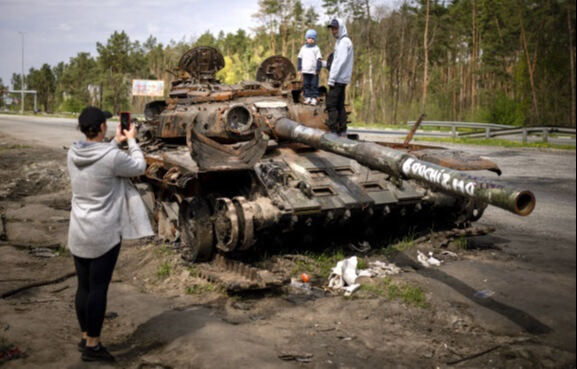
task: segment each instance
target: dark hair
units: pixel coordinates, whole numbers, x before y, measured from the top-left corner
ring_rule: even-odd
[[[113,115],[107,111],[103,111],[98,108],[94,107],[86,107],[81,113],[78,119],[78,127],[83,134],[88,138],[93,138],[97,136],[100,132],[102,123],[106,123],[106,119],[111,117]]]

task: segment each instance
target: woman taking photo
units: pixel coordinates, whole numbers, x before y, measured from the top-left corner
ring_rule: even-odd
[[[114,358],[100,342],[100,337],[106,310],[108,289],[119,253],[122,240],[140,238],[153,235],[143,202],[129,178],[144,174],[146,167],[145,159],[135,139],[136,129],[133,123],[128,130],[122,130],[119,123],[114,139],[110,142],[103,142],[107,128],[106,119],[112,115],[94,107],[86,107],[79,116],[79,128],[85,136],[85,140],[75,142],[68,152],[67,162],[71,183],[72,197],[68,247],[73,256],[78,280],[78,286],[75,302],[77,316],[82,333],[82,339],[78,345],[84,361],[102,361],[113,362]],[[119,143],[128,142],[128,153],[119,149]]]

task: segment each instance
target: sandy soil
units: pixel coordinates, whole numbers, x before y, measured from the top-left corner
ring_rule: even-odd
[[[332,295],[317,289],[312,293],[289,287],[264,293],[228,294],[216,286],[195,276],[198,268],[182,265],[177,251],[159,241],[147,240],[124,245],[109,295],[109,304],[103,339],[119,361],[114,367],[131,368],[376,368],[575,368],[575,332],[569,332],[555,339],[549,324],[496,299],[470,299],[476,290],[451,276],[457,273],[467,273],[467,264],[482,260],[490,267],[509,268],[521,265],[522,257],[503,250],[498,236],[490,235],[472,239],[467,249],[448,246],[459,254],[456,259],[447,258],[441,268],[424,269],[414,262],[415,248],[396,255],[393,260],[405,272],[391,277],[390,283],[424,291],[424,304],[414,304],[410,299],[392,298],[377,288],[365,289],[350,298]],[[65,151],[24,145],[0,134],[0,211],[4,215],[8,240],[0,243],[0,296],[37,282],[66,279],[39,287],[29,288],[0,300],[0,353],[18,349],[22,357],[0,363],[3,368],[78,368],[104,366],[82,363],[76,346],[79,336],[73,305],[76,280],[68,277],[73,270],[72,258],[65,250],[70,195],[65,165]],[[295,265],[278,255],[266,261],[295,274]],[[574,330],[576,311],[552,312],[552,316],[565,313]],[[372,259],[385,260],[384,252],[375,252]],[[501,318],[478,311],[496,311]],[[574,284],[574,280],[550,282]],[[370,285],[379,287],[379,283],[371,280]]]

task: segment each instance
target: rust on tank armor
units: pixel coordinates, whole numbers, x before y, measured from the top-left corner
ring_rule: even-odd
[[[138,188],[147,201],[151,219],[157,219],[159,236],[184,243],[183,257],[190,261],[211,259],[217,252],[227,255],[248,252],[258,244],[287,233],[319,229],[337,229],[363,227],[383,228],[389,221],[410,218],[464,225],[479,219],[489,203],[523,216],[530,214],[535,205],[535,198],[530,191],[513,189],[493,179],[481,178],[462,171],[485,171],[500,174],[500,168],[491,161],[463,152],[422,145],[368,142],[339,136],[329,132],[324,104],[327,89],[320,88],[320,105],[305,105],[301,85],[291,61],[281,56],[268,57],[258,70],[256,80],[226,86],[217,80],[216,73],[224,67],[224,58],[215,48],[201,47],[186,52],[178,63],[184,77],[173,81],[168,100],[152,102],[146,107],[146,119],[139,132],[139,139],[149,165],[145,175],[139,179]]]

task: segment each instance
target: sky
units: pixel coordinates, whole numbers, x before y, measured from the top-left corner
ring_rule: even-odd
[[[137,40],[143,42],[152,34],[162,44],[168,44],[171,40],[178,41],[197,37],[208,30],[216,35],[219,31],[234,32],[240,28],[249,31],[259,25],[252,15],[258,11],[258,0],[83,0],[0,0],[0,77],[4,85],[10,86],[12,73],[20,73],[22,61],[22,45],[24,45],[24,70],[26,75],[31,67],[38,69],[45,63],[54,66],[60,62],[67,62],[80,52],[87,52],[96,57],[96,42],[105,43],[114,31],[125,31],[133,42]],[[321,0],[303,0],[305,7],[312,5],[320,9]]]

